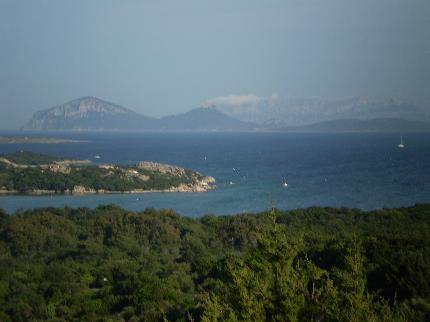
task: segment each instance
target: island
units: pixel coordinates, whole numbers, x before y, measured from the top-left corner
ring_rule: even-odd
[[[176,166],[148,161],[139,161],[132,165],[106,164],[95,164],[88,160],[79,160],[24,151],[19,151],[11,154],[0,154],[0,194],[31,194],[35,195],[50,194],[91,194],[159,192],[204,192],[215,187],[215,181],[213,177],[203,175],[198,172]]]
[[[0,136],[0,144],[54,144],[77,143],[86,143],[90,141],[82,140],[77,140],[57,138],[45,137],[23,136]]]

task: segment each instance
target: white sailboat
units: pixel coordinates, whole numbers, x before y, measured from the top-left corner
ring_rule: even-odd
[[[405,146],[403,143],[403,138],[401,135],[401,139],[399,144],[398,145],[399,148],[404,148]]]

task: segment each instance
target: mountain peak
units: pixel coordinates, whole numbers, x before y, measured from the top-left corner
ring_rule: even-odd
[[[96,97],[86,96],[35,113],[32,118],[23,129],[28,130],[35,130],[42,131],[46,130],[75,131],[150,131],[234,131],[249,130],[254,127],[252,124],[239,121],[215,109],[210,109],[202,107],[191,110],[185,113],[165,117],[158,119],[147,117],[119,105],[105,101]]]
[[[116,104],[94,97],[87,96],[73,100],[64,104],[59,105],[43,111],[42,112],[50,113],[54,113],[56,115],[62,115],[65,117],[87,117],[91,113],[119,114],[135,114],[135,112],[131,110]]]
[[[40,130],[83,130],[94,129],[99,130],[106,129],[113,130],[123,128],[130,128],[139,127],[146,122],[149,118],[122,106],[91,96],[86,96],[35,113],[32,118],[23,129]]]
[[[224,113],[213,108],[202,107],[198,107],[182,114],[167,116],[162,118],[160,124],[163,130],[177,130],[181,131],[185,130],[204,131],[246,131],[254,129],[254,124],[240,121],[225,114]]]

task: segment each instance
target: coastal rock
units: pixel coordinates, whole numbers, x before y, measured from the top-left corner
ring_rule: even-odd
[[[58,193],[54,190],[40,189],[34,189],[29,192],[32,195],[52,195]]]
[[[210,176],[206,176],[199,180],[194,183],[190,184],[182,184],[176,187],[173,187],[167,190],[170,192],[205,192],[207,191],[215,188],[215,178],[214,178]]]
[[[0,156],[0,161],[7,165],[0,167],[0,176],[11,179],[4,181],[0,187],[0,193],[4,194],[18,192],[24,194],[42,195],[47,194],[82,194],[129,193],[158,192],[203,192],[214,188],[215,179],[197,172],[176,166],[147,161],[141,161],[134,167],[127,165],[123,166],[110,164],[90,165],[83,167],[77,167],[74,163],[87,162],[31,153],[22,152]],[[35,183],[31,186],[23,188],[15,184],[14,176],[21,176],[25,181]],[[47,179],[43,181],[39,180],[40,175]]]
[[[87,188],[87,187],[77,185],[75,186],[74,186],[72,190],[72,194],[96,194],[97,192],[96,190]]]
[[[186,174],[185,169],[176,166],[148,161],[138,161],[136,165],[137,168],[143,169],[151,171],[157,171],[162,173],[166,173],[179,176],[182,176]]]
[[[18,194],[20,192],[17,190],[11,190],[5,188],[5,187],[1,187],[3,188],[0,188],[0,195],[14,194]]]
[[[17,167],[18,165],[12,162],[5,158],[1,157],[0,158],[0,162],[1,162],[7,165],[8,166]]]
[[[70,167],[60,164],[54,163],[53,164],[43,165],[39,165],[43,172],[43,170],[52,172],[57,173],[62,173],[66,174],[70,173],[71,169]]]

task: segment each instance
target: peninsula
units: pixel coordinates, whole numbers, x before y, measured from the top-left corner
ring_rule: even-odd
[[[46,137],[28,136],[0,136],[0,144],[53,144],[76,143],[84,143],[89,141],[80,140],[76,140],[57,138]]]
[[[99,164],[94,164],[87,160],[81,160],[52,156],[23,151],[10,154],[0,155],[0,194],[86,194],[119,193],[168,192],[204,192],[214,187],[215,179],[209,176],[205,176],[197,172],[172,165],[163,164],[147,161],[141,161],[133,165]]]

